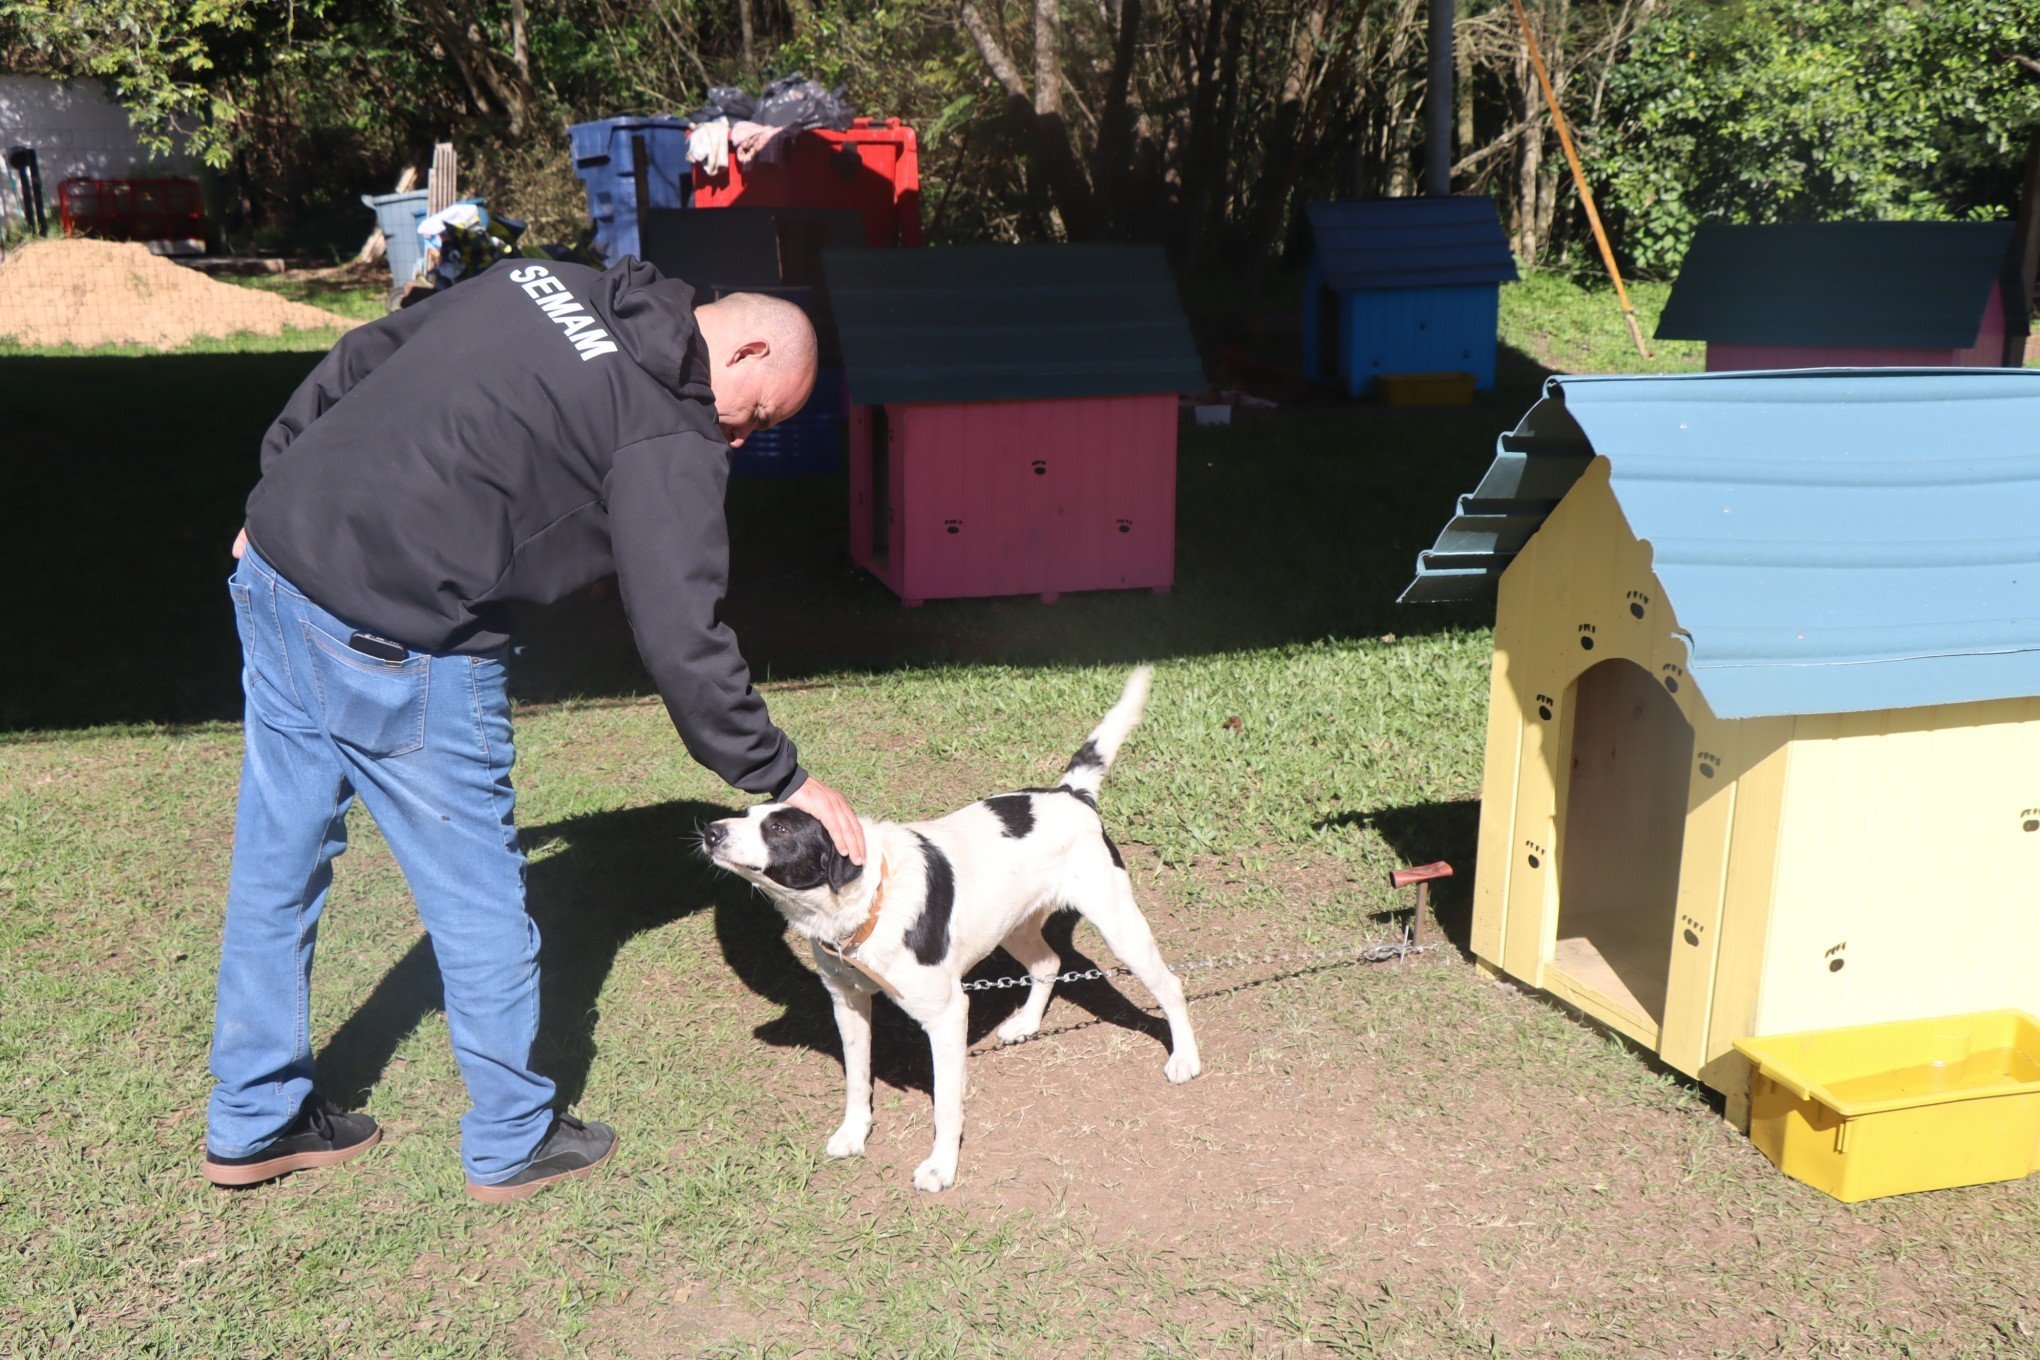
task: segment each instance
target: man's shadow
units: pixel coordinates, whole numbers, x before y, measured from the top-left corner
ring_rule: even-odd
[[[580,1102],[599,1043],[600,995],[620,950],[635,936],[704,910],[713,910],[716,939],[730,967],[754,993],[781,1006],[785,1013],[755,1030],[767,1043],[842,1055],[827,994],[811,968],[788,947],[781,915],[750,884],[709,864],[695,849],[701,825],[733,813],[728,806],[695,801],[676,802],[569,818],[521,831],[521,841],[533,861],[528,869],[527,905],[541,932],[541,1012],[532,1066],[556,1082],[561,1109]],[[358,1107],[382,1077],[396,1051],[427,1014],[444,1007],[438,969],[429,939],[421,938],[385,975],[351,1017],[336,1030],[315,1058],[320,1088],[346,1107]],[[874,1076],[890,1084],[932,1091],[928,1044],[920,1028],[886,1001],[876,1006]],[[1166,1023],[1136,1006],[1109,982],[1092,981],[1059,986],[1057,998],[1082,1008],[1094,1020],[1144,1032],[1166,1045]],[[970,1032],[973,1044],[988,1035],[1024,999],[1024,988],[973,993]],[[1046,932],[1070,971],[1096,966],[1069,943],[1073,918],[1063,915]],[[987,977],[1025,974],[1004,952],[995,952],[975,973]],[[1061,1029],[1052,1010],[1046,1029]]]
[[[540,1026],[532,1066],[557,1082],[562,1109],[580,1101],[596,1050],[600,992],[620,951],[634,936],[705,909],[742,914],[750,887],[710,866],[694,852],[700,826],[733,813],[729,807],[704,802],[678,801],[647,807],[584,815],[521,830],[520,839],[529,857],[526,904],[540,931]],[[422,936],[333,1035],[316,1058],[319,1085],[344,1105],[359,1104],[381,1078],[397,1048],[431,1011],[443,1009],[443,994],[431,940]]]

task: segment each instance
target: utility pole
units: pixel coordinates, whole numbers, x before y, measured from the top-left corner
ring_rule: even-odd
[[[1430,196],[1446,196],[1451,194],[1452,137],[1455,114],[1453,92],[1454,72],[1454,0],[1429,0],[1428,65],[1425,192]]]

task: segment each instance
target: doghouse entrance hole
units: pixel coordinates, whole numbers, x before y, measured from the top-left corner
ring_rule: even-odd
[[[1594,665],[1575,682],[1569,770],[1559,871],[1559,907],[1553,967],[1652,1025],[1662,1026],[1674,927],[1694,733],[1675,702],[1641,666],[1617,658]]]

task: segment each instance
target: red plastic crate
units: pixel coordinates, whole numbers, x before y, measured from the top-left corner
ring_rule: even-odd
[[[880,124],[860,117],[848,131],[810,130],[792,134],[792,146],[780,150],[777,159],[740,166],[733,157],[722,173],[709,176],[699,164],[693,168],[693,206],[697,209],[738,206],[850,209],[864,216],[869,246],[876,248],[922,245],[918,145],[914,130],[891,118]]]
[[[61,227],[66,235],[140,241],[203,239],[207,233],[199,185],[189,179],[98,179],[73,177],[61,181],[58,188]]]

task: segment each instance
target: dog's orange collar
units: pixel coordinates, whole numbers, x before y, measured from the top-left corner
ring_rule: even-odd
[[[839,942],[820,941],[824,950],[841,961],[857,969],[877,984],[888,994],[897,998],[897,994],[881,975],[854,955],[874,932],[881,913],[884,890],[889,877],[882,854],[876,866],[877,879],[867,917],[852,933]]]

